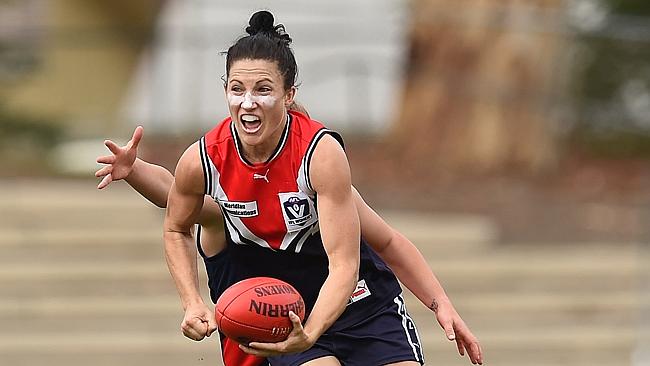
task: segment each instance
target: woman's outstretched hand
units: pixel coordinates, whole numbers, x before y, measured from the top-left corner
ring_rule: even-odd
[[[457,312],[451,303],[447,301],[444,301],[439,304],[434,302],[435,306],[430,307],[435,313],[438,322],[443,329],[448,340],[456,342],[458,352],[462,357],[466,353],[472,364],[483,365],[483,357],[481,348],[477,338],[476,338]]]
[[[138,145],[143,135],[143,126],[137,126],[132,137],[125,146],[120,147],[111,140],[105,140],[104,143],[113,155],[100,156],[96,159],[97,163],[106,164],[105,166],[95,172],[95,177],[104,177],[96,188],[103,189],[113,181],[124,179],[130,174],[132,170],[137,157],[137,151]]]

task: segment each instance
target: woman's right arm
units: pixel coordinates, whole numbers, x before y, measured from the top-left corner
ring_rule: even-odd
[[[106,140],[105,144],[112,154],[98,157],[96,162],[107,165],[96,171],[95,176],[103,178],[97,189],[103,189],[114,181],[123,179],[135,190],[152,203],[161,208],[166,208],[169,193],[174,177],[167,169],[161,166],[144,161],[137,157],[137,151],[138,145],[143,135],[143,128],[139,125],[134,132],[132,138],[123,146],[119,146],[110,140]],[[209,197],[205,195],[203,207],[199,216],[198,223],[205,227],[222,226],[221,212],[217,204]]]
[[[198,143],[194,143],[181,157],[177,166],[175,178],[170,190],[164,223],[164,232],[165,254],[169,270],[173,278],[184,309],[185,314],[181,327],[184,335],[189,338],[198,341],[212,334],[217,328],[216,321],[211,309],[207,307],[200,295],[198,277],[196,248],[192,234],[192,226],[196,223],[203,204],[204,194],[203,172],[198,151]]]
[[[150,163],[140,159],[136,158],[133,165],[131,173],[125,177],[125,181],[134,189],[144,197],[157,206],[161,208],[166,208],[168,195],[174,178],[172,174],[168,170],[161,166]]]

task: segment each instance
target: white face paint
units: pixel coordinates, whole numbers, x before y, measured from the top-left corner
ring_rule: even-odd
[[[227,98],[230,106],[234,107],[238,106],[245,109],[253,109],[255,105],[259,106],[264,108],[273,106],[276,103],[277,99],[276,97],[269,95],[253,95],[249,92],[247,92],[243,95],[237,95],[232,92],[227,92]]]
[[[294,89],[285,90],[283,77],[279,70],[276,62],[256,59],[243,59],[234,62],[231,66],[225,88],[225,98],[229,108],[230,115],[241,140],[243,153],[252,162],[264,162],[272,155],[280,140],[286,121],[286,107],[291,101],[294,93]]]

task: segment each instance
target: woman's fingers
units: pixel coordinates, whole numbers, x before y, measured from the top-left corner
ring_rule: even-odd
[[[456,339],[456,335],[454,329],[454,324],[453,320],[449,319],[450,320],[444,320],[440,321],[440,324],[444,331],[447,339],[451,341],[455,340]]]
[[[294,332],[300,332],[300,333],[304,332],[300,317],[292,311],[289,311],[289,317],[292,323]]]
[[[184,335],[192,340],[199,341],[205,338],[208,328],[207,322],[198,317],[188,319],[184,320],[181,324],[181,329]]]
[[[112,168],[111,164],[100,169],[95,172],[95,177],[102,177],[112,172]]]
[[[111,140],[105,140],[104,143],[111,152],[116,155],[121,152],[121,148]]]
[[[470,353],[470,359],[481,365],[482,365],[483,362],[482,351],[478,342],[479,341],[477,341],[470,344],[468,350],[469,355]]]
[[[116,159],[115,155],[110,155],[106,156],[101,156],[96,159],[97,164],[98,163],[105,164],[112,164],[114,163]]]
[[[141,126],[137,126],[129,143],[132,148],[137,148],[138,145],[143,135],[143,127]]]
[[[464,351],[464,347],[462,341],[460,339],[456,339],[456,343],[458,351],[461,356],[464,356],[465,352]]]
[[[109,185],[112,181],[112,176],[111,174],[107,174],[102,180],[97,187],[98,189],[102,189]]]

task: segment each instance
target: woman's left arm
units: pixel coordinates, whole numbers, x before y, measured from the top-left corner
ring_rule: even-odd
[[[467,352],[469,358],[472,363],[482,364],[482,352],[478,340],[472,333],[455,309],[441,285],[421,253],[410,240],[387,224],[374,210],[367,205],[358,192],[354,189],[354,198],[360,219],[362,236],[377,253],[391,268],[399,279],[421,302],[435,313],[437,321],[444,330],[448,339],[456,342],[459,353],[463,355]]]
[[[344,310],[349,299],[357,284],[360,255],[360,226],[358,214],[354,202],[352,191],[350,168],[343,147],[332,137],[326,134],[317,146],[311,161],[310,176],[313,189],[317,192],[319,221],[322,240],[329,262],[329,273],[321,289],[315,305],[305,326],[305,333],[314,335],[316,339],[335,322]]]
[[[329,263],[329,273],[321,288],[313,309],[303,327],[295,315],[290,315],[295,328],[285,341],[277,343],[251,343],[249,347],[241,346],[246,352],[260,356],[269,356],[284,353],[300,352],[310,348],[325,330],[329,328],[343,312],[349,299],[357,284],[360,252],[360,234],[359,219],[353,199],[350,170],[346,156],[341,146],[333,137],[326,135],[319,142],[313,154],[309,172],[311,184],[318,197],[317,206],[319,218],[320,232]]]

